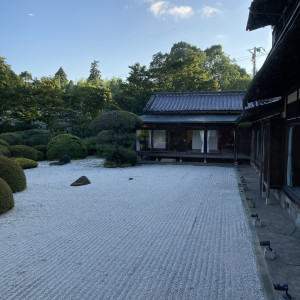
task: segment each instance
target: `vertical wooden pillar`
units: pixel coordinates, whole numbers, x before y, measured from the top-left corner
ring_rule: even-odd
[[[207,127],[205,123],[204,132],[204,161],[206,164],[207,150]]]
[[[264,168],[263,170],[264,164],[263,165],[264,155],[264,125],[262,121],[261,122],[261,126],[260,143],[260,197],[263,198],[264,196]]]
[[[207,151],[207,128],[205,125],[204,132],[204,152],[206,155]]]
[[[237,164],[238,164],[238,156],[239,140],[239,128],[237,124],[235,129],[234,144],[234,163]]]
[[[272,139],[271,134],[272,134],[270,121],[268,119],[267,126],[266,134],[267,136],[267,143],[266,147],[267,147],[266,151],[266,155],[265,159],[266,163],[267,181],[266,200],[266,204],[271,204],[270,193],[270,179],[271,173],[270,175],[271,169],[271,165],[270,167],[271,159],[270,161],[271,151],[271,143]]]

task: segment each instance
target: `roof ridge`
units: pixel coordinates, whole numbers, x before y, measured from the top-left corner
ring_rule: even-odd
[[[246,90],[237,90],[235,91],[203,91],[185,92],[155,92],[154,95],[173,95],[171,96],[177,95],[181,95],[179,96],[185,95],[202,94],[245,94],[246,92]]]

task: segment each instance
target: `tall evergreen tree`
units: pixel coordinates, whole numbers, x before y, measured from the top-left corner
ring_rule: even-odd
[[[88,78],[88,82],[90,82],[95,84],[99,82],[101,82],[101,73],[99,69],[99,61],[94,60],[91,64],[90,73],[89,77]]]
[[[61,66],[58,71],[55,73],[55,77],[59,77],[60,78],[60,82],[62,86],[67,84],[68,82],[67,75]]]

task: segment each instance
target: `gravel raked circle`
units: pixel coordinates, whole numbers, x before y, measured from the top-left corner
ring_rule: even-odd
[[[48,162],[41,162],[38,168],[26,170],[28,187],[25,191],[14,194],[15,208],[0,217],[0,299],[10,300],[99,299],[201,299],[256,300],[263,299],[248,228],[239,194],[235,169],[213,166],[169,165],[146,165],[129,168],[107,169],[99,166],[100,161],[95,158],[73,162],[64,166],[49,166]],[[87,176],[92,184],[72,188],[70,184],[82,175]]]

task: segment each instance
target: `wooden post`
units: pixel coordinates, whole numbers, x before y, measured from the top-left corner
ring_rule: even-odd
[[[264,152],[264,125],[262,121],[261,122],[261,133],[260,138],[261,142],[260,149],[260,197],[263,198],[264,194],[264,178],[263,180],[264,174],[263,166]]]
[[[266,159],[267,167],[267,182],[266,199],[266,205],[271,204],[270,193],[270,176],[271,168],[270,164],[271,148],[271,140],[272,142],[271,135],[272,131],[271,130],[271,125],[269,120],[268,119],[267,125],[267,129],[266,133],[268,138],[267,139],[268,142],[267,147],[267,155]]]
[[[239,129],[237,124],[237,127],[235,129],[234,144],[234,164],[237,165],[238,163],[238,155],[239,139]]]
[[[206,164],[207,149],[207,128],[205,125],[204,130],[204,161]]]

